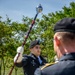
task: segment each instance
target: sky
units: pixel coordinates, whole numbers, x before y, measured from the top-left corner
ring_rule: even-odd
[[[47,14],[49,13],[62,10],[63,5],[64,6],[69,7],[70,6],[70,2],[75,2],[75,0],[0,0],[0,15],[2,18],[2,20],[6,20],[6,16],[7,14],[9,18],[13,21],[22,22],[23,15],[26,17],[33,18],[34,18],[34,17],[36,13],[36,8],[40,3],[42,5],[43,9],[42,13],[40,13],[37,18],[41,18],[42,16],[42,14],[48,15]]]

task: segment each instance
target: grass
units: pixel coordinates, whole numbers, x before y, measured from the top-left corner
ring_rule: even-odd
[[[23,70],[22,68],[14,68],[11,74],[12,75],[24,75]],[[9,75],[9,73],[11,69],[12,68],[6,68],[5,73],[5,75]],[[1,75],[3,75],[3,69],[1,72]]]

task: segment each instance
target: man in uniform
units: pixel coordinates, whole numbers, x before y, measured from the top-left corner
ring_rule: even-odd
[[[22,56],[24,48],[21,46],[22,47],[18,47],[17,52],[18,53],[20,53],[20,55],[15,65],[18,67],[23,67],[24,73],[24,75],[34,75],[34,71],[40,66],[44,65],[46,62],[46,60],[41,56],[39,55],[41,54],[40,41],[39,40],[36,40],[32,41],[29,47],[30,51],[30,54],[28,55],[24,55]],[[14,59],[14,63],[16,61],[17,57],[18,54],[17,53]]]
[[[35,75],[75,75],[75,18],[63,18],[63,19],[56,23],[56,25],[54,27],[54,33],[55,31],[54,38],[54,50],[57,55],[57,56],[59,60],[60,61],[54,64],[49,66],[49,65],[42,69],[43,68],[40,68],[35,71]]]

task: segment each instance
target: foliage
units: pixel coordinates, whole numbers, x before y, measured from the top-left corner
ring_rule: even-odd
[[[12,22],[10,18],[6,15],[6,19],[7,17],[6,21],[2,21],[2,17],[0,15],[0,75],[5,75],[6,73],[5,74],[6,70],[6,66],[7,68],[11,68],[13,64],[13,59],[16,53],[16,48],[19,46],[21,46],[27,33],[27,32],[29,29],[33,18],[30,18],[23,16],[22,23],[14,22]],[[73,2],[71,2],[69,7],[64,6],[62,9],[62,10],[54,12],[56,13],[51,12],[53,13],[49,13],[46,15],[42,15],[42,19],[37,19],[35,25],[33,27],[28,39],[27,40],[27,41],[24,47],[24,52],[25,54],[29,54],[29,44],[31,40],[35,39],[39,39],[41,40],[41,44],[42,54],[48,61],[49,62],[53,62],[54,60],[55,52],[54,54],[53,45],[53,37],[54,33],[53,31],[53,27],[57,21],[58,21],[63,18],[68,17],[75,17],[75,12],[74,14],[75,8],[75,3]],[[15,70],[17,70],[16,68]]]

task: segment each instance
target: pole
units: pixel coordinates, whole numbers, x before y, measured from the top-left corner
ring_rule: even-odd
[[[37,12],[32,22],[27,34],[25,38],[23,43],[22,44],[23,48],[26,43],[26,41],[30,33],[32,28],[35,23],[35,21],[38,15],[43,9],[40,3],[39,5],[36,9]],[[18,59],[20,55],[20,54],[19,52],[17,58],[12,67],[8,75],[11,75],[13,70],[15,66],[15,64]]]

